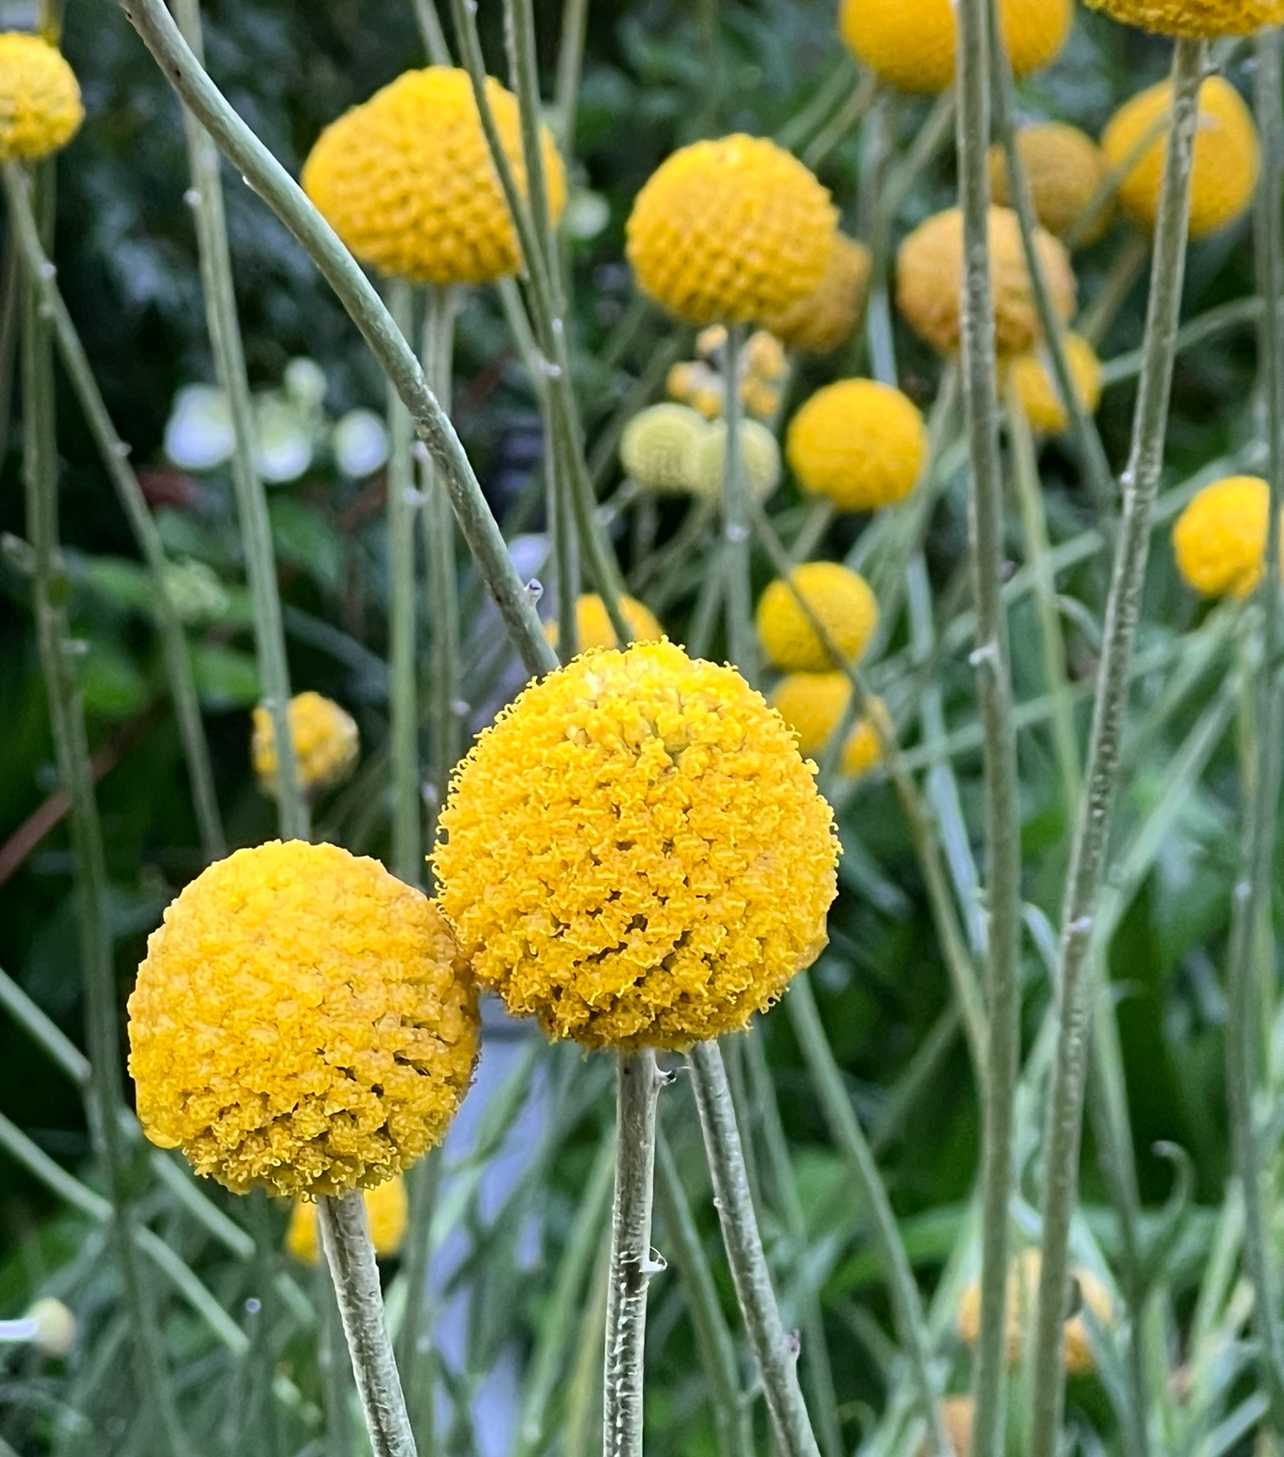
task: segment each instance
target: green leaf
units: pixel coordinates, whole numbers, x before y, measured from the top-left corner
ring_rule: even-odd
[[[222,645],[202,644],[193,648],[193,666],[198,694],[205,707],[220,710],[249,707],[258,702],[260,695],[258,670],[254,657],[249,653]]]

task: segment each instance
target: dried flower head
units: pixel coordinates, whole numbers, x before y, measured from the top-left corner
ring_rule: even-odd
[[[869,379],[844,379],[819,389],[801,406],[790,423],[786,444],[787,459],[800,487],[807,493],[826,497],[843,511],[873,511],[900,501],[911,493],[921,477],[928,450],[927,432],[919,409],[900,390]]]
[[[1069,421],[1050,368],[1041,352],[1036,350],[1014,357],[1009,366],[1009,381],[1030,424],[1037,431],[1058,435],[1068,429]],[[1102,387],[1101,364],[1092,345],[1079,334],[1068,332],[1063,338],[1066,361],[1076,396],[1087,413],[1092,414],[1099,404]]]
[[[878,611],[875,596],[863,577],[838,563],[810,562],[793,569],[792,585],[806,602],[844,659],[855,661],[863,654],[877,625]],[[775,666],[787,671],[823,672],[834,666],[827,647],[785,579],[777,578],[766,589],[759,600],[756,617],[757,634],[764,653]]]
[[[1203,488],[1184,509],[1173,526],[1172,538],[1177,567],[1184,581],[1203,596],[1244,599],[1255,590],[1262,577],[1267,546],[1270,493],[1268,483],[1260,477],[1241,475],[1224,478]]]
[[[63,148],[81,127],[84,115],[81,94],[74,72],[58,50],[36,35],[21,32],[0,33],[0,162],[40,160]]]
[[[674,402],[662,402],[644,409],[630,419],[621,436],[620,459],[625,474],[646,489],[662,493],[681,493],[688,489],[691,453],[708,428],[706,420],[688,405]]]
[[[1205,38],[1248,35],[1266,27],[1284,24],[1284,0],[1086,0],[1091,7],[1103,11],[1116,20],[1155,33],[1174,37]]]
[[[778,486],[781,475],[781,458],[779,444],[770,429],[755,420],[745,419],[740,422],[738,433],[742,478],[749,493],[760,502],[766,500]],[[727,424],[720,419],[707,426],[689,458],[688,489],[695,495],[707,498],[717,498],[722,489],[728,437]]]
[[[298,781],[305,790],[315,792],[331,787],[347,778],[355,765],[359,754],[359,731],[353,718],[336,703],[316,692],[306,691],[290,699],[287,715]],[[259,704],[252,713],[251,757],[256,776],[265,790],[274,794],[279,790],[276,743],[271,716],[265,706]]]
[[[818,758],[825,750],[848,708],[852,691],[851,683],[843,671],[790,673],[781,678],[772,691],[770,701],[797,736],[799,751],[805,755]],[[890,726],[890,720],[882,700],[875,698],[869,702],[870,712],[857,720],[844,742],[839,762],[840,771],[852,778],[859,778],[878,764],[882,757],[881,740],[872,718],[878,718],[885,729]]]
[[[390,1259],[399,1253],[405,1232],[408,1214],[408,1201],[405,1181],[400,1175],[363,1194],[371,1238],[377,1257]],[[320,1250],[317,1231],[317,1208],[314,1200],[297,1200],[293,1206],[285,1240],[286,1249],[293,1257],[303,1263],[314,1265],[318,1263]]]
[[[766,322],[772,333],[790,347],[807,353],[828,354],[842,346],[854,333],[864,309],[872,263],[870,252],[864,245],[842,234],[835,234],[825,272],[816,288],[809,294]]]
[[[1095,142],[1080,129],[1057,121],[1026,126],[1016,135],[1017,150],[1030,188],[1031,198],[1039,223],[1056,237],[1066,238],[1079,222],[1109,172],[1109,165]],[[1003,148],[996,144],[989,152],[989,172],[994,203],[1008,207],[1013,201],[1009,175]],[[1078,240],[1081,246],[1097,241],[1110,224],[1113,207],[1107,205],[1097,213],[1087,231]]]
[[[583,594],[576,599],[576,626],[579,651],[619,646],[617,636],[602,598],[596,594]],[[630,596],[619,597],[619,609],[630,630],[634,641],[656,641],[664,635],[661,625],[645,604]],[[555,649],[559,641],[558,624],[554,621],[546,624],[545,635]]]

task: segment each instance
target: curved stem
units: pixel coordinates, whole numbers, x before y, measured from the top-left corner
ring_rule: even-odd
[[[724,394],[723,419],[726,429],[726,439],[722,487],[723,570],[725,577],[725,597],[728,649],[731,659],[751,681],[756,675],[750,577],[750,532],[748,520],[746,483],[741,465],[740,419],[741,407],[739,380],[741,352],[744,338],[744,326],[734,325],[727,328],[723,356]]]

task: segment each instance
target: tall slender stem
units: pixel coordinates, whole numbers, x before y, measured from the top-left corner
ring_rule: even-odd
[[[1108,837],[1119,780],[1122,723],[1150,540],[1150,525],[1161,470],[1185,260],[1192,148],[1205,51],[1202,41],[1177,41],[1173,61],[1173,121],[1167,148],[1145,331],[1146,360],[1140,382],[1129,461],[1123,480],[1123,510],[1110,585],[1082,802],[1072,845],[1058,955],[1059,1022],[1046,1131],[1042,1215],[1042,1258],[1036,1304],[1030,1457],[1052,1457],[1058,1448],[1064,1399],[1063,1320],[1067,1292],[1069,1231],[1075,1202],[1091,1000],[1092,945]]]
[[[452,64],[450,53],[434,0],[411,0],[416,18],[430,61],[434,65],[448,66]]]
[[[559,147],[565,156],[572,150],[576,105],[582,71],[589,5],[589,0],[564,0],[560,32],[561,38],[557,61],[554,113],[554,131]]]
[[[723,421],[726,431],[722,489],[722,524],[728,644],[730,658],[750,680],[756,676],[752,615],[750,569],[750,532],[746,499],[746,484],[742,467],[740,431],[741,407],[739,373],[744,334],[743,326],[733,325],[727,328],[723,355],[724,389]]]

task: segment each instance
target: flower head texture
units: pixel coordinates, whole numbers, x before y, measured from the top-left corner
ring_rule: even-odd
[[[825,497],[843,511],[873,511],[900,501],[912,492],[922,473],[928,450],[927,432],[919,409],[900,390],[869,379],[842,379],[813,393],[794,415],[787,434],[786,455],[793,474],[804,492]]]
[[[851,683],[842,671],[786,674],[772,690],[770,701],[796,735],[800,752],[811,757],[820,757],[846,712],[851,698]],[[844,743],[839,762],[842,773],[853,778],[859,778],[882,761],[879,733],[869,718],[878,717],[886,727],[891,723],[881,699],[870,702],[871,715],[860,718],[853,726]]]
[[[1250,595],[1260,582],[1265,563],[1269,515],[1269,483],[1256,476],[1231,476],[1207,485],[1188,503],[1173,526],[1172,538],[1177,567],[1184,581],[1202,596],[1242,599]]]
[[[743,419],[739,424],[740,465],[746,487],[755,500],[765,501],[778,486],[781,475],[781,457],[778,443],[772,431],[756,420]],[[710,499],[717,498],[722,490],[728,435],[726,422],[718,420],[708,426],[689,457],[688,489],[695,495]]]
[[[620,462],[626,474],[644,488],[660,493],[681,493],[688,489],[691,453],[709,428],[706,420],[688,405],[674,402],[662,402],[645,408],[630,419],[620,438]]]
[[[39,160],[61,149],[74,137],[84,118],[80,89],[74,73],[59,51],[35,34],[21,32],[0,33],[0,162]]]
[[[958,349],[961,329],[961,298],[963,282],[963,217],[956,207],[930,217],[903,240],[897,257],[897,304],[904,318],[925,341],[945,355]],[[1035,343],[1040,330],[1017,217],[1010,208],[989,208],[989,239],[997,350],[1001,354],[1022,353]],[[1056,314],[1065,321],[1073,313],[1077,285],[1066,250],[1058,240],[1040,227],[1035,239]]]
[[[162,925],[151,937],[129,1004],[130,1069],[136,1086],[139,1119],[148,1138],[162,1148],[180,1147],[197,1172],[240,1194],[259,1187],[282,1196],[333,1195],[376,1186],[401,1172],[440,1140],[470,1085],[480,1035],[475,986],[448,927],[434,904],[373,861],[325,844],[275,841],[237,852],[205,869],[167,908]]]
[[[1098,145],[1083,131],[1058,121],[1025,126],[1017,135],[1017,150],[1030,187],[1031,197],[1039,223],[1056,237],[1064,238],[1073,230],[1108,173],[1109,167]],[[988,153],[992,196],[997,205],[1010,206],[1013,200],[1010,179],[1002,147],[996,144]],[[1089,244],[1100,238],[1110,223],[1112,208],[1104,207],[1079,242]]]
[[[1192,162],[1189,231],[1191,238],[1207,237],[1237,220],[1250,206],[1260,170],[1260,150],[1253,116],[1234,87],[1221,76],[1210,76],[1201,84]],[[1171,84],[1163,81],[1133,97],[1117,110],[1102,134],[1102,149],[1111,167],[1121,167],[1150,132],[1171,110]],[[1153,229],[1158,213],[1166,146],[1166,132],[1162,128],[1119,183],[1120,210],[1140,226]]]
[[[435,66],[405,73],[325,128],[304,164],[301,181],[305,191],[357,258],[384,274],[442,286],[490,282],[518,271],[520,247],[485,137],[470,80],[464,70]],[[504,150],[519,190],[527,190],[517,99],[498,82],[487,77],[486,92]],[[551,214],[556,222],[566,205],[564,169],[550,133],[542,132],[543,163]]]
[[[537,1017],[546,1034],[596,1048],[680,1048],[739,1029],[782,994],[792,976],[812,962],[826,942],[826,913],[835,894],[837,848],[830,812],[784,723],[734,669],[694,659],[668,641],[586,654],[528,687],[481,737],[456,772],[433,859],[443,906],[484,984],[497,992],[514,1015]]]
[[[912,93],[938,93],[953,83],[957,40],[956,8],[952,0],[840,0],[839,27],[842,38],[857,60],[891,85]],[[1015,73],[1021,77],[1048,64],[1058,56],[1067,39],[1073,17],[1073,0],[999,0],[999,11],[1005,44]]]
[[[1091,7],[1103,11],[1116,20],[1161,35],[1190,38],[1207,38],[1248,35],[1266,27],[1284,24],[1284,0],[1086,0]]]
[[[1035,431],[1058,435],[1068,429],[1069,421],[1051,371],[1042,354],[1036,350],[1013,358],[1009,366],[1009,381],[1028,420]],[[1063,340],[1067,363],[1077,399],[1089,414],[1094,413],[1100,400],[1102,385],[1100,362],[1091,344],[1080,335],[1068,331]]]
[[[819,355],[828,354],[842,346],[854,333],[864,309],[872,263],[871,255],[864,245],[841,234],[835,234],[826,270],[818,286],[808,295],[764,322],[771,332],[791,348]]]
[[[405,1182],[401,1176],[397,1176],[364,1193],[364,1201],[371,1238],[377,1257],[390,1259],[399,1253],[407,1224],[408,1200]],[[317,1208],[314,1200],[297,1200],[292,1209],[285,1240],[286,1249],[296,1259],[305,1264],[317,1265],[320,1253],[317,1232]]]
[[[288,720],[298,779],[304,790],[318,791],[332,786],[347,778],[357,761],[360,745],[357,725],[350,715],[332,700],[311,690],[292,697],[288,709]],[[278,768],[275,737],[271,717],[266,707],[259,705],[253,711],[251,755],[256,776],[267,792],[276,793],[278,786]]]
[[[793,569],[792,582],[845,660],[859,660],[877,627],[878,611],[875,596],[863,577],[838,563],[810,562]],[[785,671],[823,672],[833,668],[831,654],[786,580],[779,578],[770,583],[759,600],[756,617],[757,634],[765,655],[774,665]]]
[[[581,652],[593,649],[619,646],[617,636],[602,598],[596,594],[583,594],[576,599],[576,624],[578,645]],[[626,594],[619,599],[619,609],[630,630],[635,641],[654,641],[662,638],[663,630],[658,621],[645,604]],[[554,648],[558,647],[559,637],[557,622],[549,622],[545,630],[547,639]]]
[[[677,319],[696,325],[763,323],[812,293],[824,277],[836,228],[836,212],[829,194],[801,162],[769,140],[738,134],[696,142],[672,154],[652,175],[637,196],[627,226],[627,254],[640,288]]]

